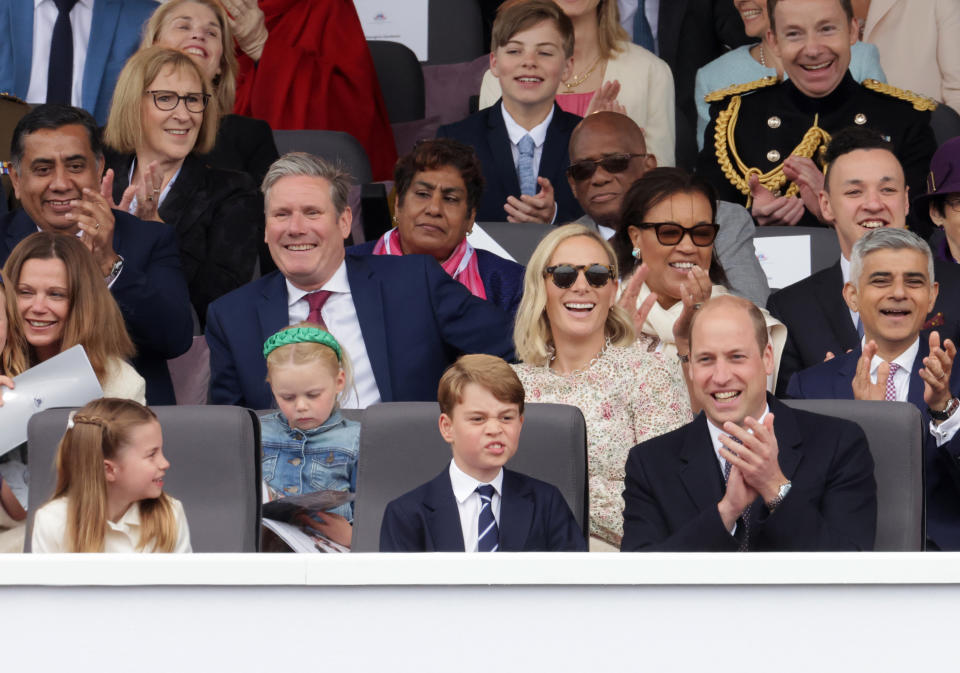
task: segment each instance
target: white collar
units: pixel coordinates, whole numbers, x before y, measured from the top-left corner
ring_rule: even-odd
[[[449,472],[451,483],[456,500],[461,504],[476,491],[477,487],[484,484],[471,476],[463,472],[456,464],[454,460],[451,460],[450,465]],[[494,487],[497,494],[502,496],[503,469],[501,468],[495,478],[488,483]]]
[[[92,11],[94,0],[77,0],[76,4],[81,5],[88,10]],[[41,5],[46,2],[53,4],[54,0],[34,0],[35,9]]]
[[[140,526],[141,522],[139,502],[135,502],[130,505],[126,511],[118,521],[114,523],[108,519],[106,522],[108,527],[114,530],[124,532],[131,528]]]
[[[319,289],[337,293],[350,294],[350,288],[345,265],[345,260],[342,260],[333,275]],[[308,294],[317,290],[304,290],[296,287],[285,276],[285,280],[288,296],[288,308],[292,306]]]
[[[918,335],[912,345],[897,357],[892,360],[892,363],[899,365],[902,370],[909,374],[912,372],[917,355],[919,351],[920,339]],[[879,365],[885,361],[875,354],[871,361],[870,376],[875,379]],[[861,340],[861,350],[865,345],[866,337]]]
[[[715,425],[709,417],[706,417],[708,431],[710,435],[713,446],[715,450],[720,446],[719,436],[729,434]],[[769,411],[769,405],[765,404],[764,410],[761,416],[757,419],[761,424]]]
[[[530,135],[534,142],[536,148],[542,147],[545,141],[548,128],[552,120],[554,113],[554,107],[551,108],[548,114],[543,121],[528,131],[515,121],[506,108],[501,102],[501,109],[508,135],[512,144],[516,146],[525,135]]]
[[[841,253],[840,262],[840,266],[842,275],[843,283],[845,284],[850,282],[850,260],[845,257]]]

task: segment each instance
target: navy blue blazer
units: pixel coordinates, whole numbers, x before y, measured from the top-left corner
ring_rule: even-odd
[[[476,216],[477,221],[506,222],[507,216],[503,208],[509,195],[520,197],[520,187],[509,138],[501,110],[502,100],[490,107],[481,110],[458,122],[438,127],[437,138],[448,137],[474,147],[483,168],[485,186]],[[556,223],[561,224],[578,219],[583,213],[568,184],[565,171],[570,162],[568,148],[571,133],[582,117],[564,111],[555,103],[553,117],[548,128],[539,167],[539,175],[550,180],[558,207]]]
[[[587,551],[583,534],[562,494],[555,486],[511,470],[504,469],[499,527],[499,551]],[[465,547],[459,513],[449,474],[446,467],[437,477],[389,503],[385,509],[380,532],[380,552],[464,551]]]
[[[774,426],[779,449],[779,465],[784,475],[792,482],[791,491],[771,515],[760,497],[752,504],[750,514],[750,551],[806,551],[873,550],[877,509],[873,462],[863,431],[851,421],[791,409],[768,394],[769,409],[775,415]],[[742,526],[738,526],[737,537],[730,535],[723,524],[717,508],[726,488],[710,437],[704,412],[690,423],[632,448],[626,464],[623,551],[737,551]]]
[[[931,418],[923,398],[924,383],[919,374],[923,359],[929,355],[928,332],[921,332],[920,347],[910,374],[908,401],[920,409],[924,424],[924,478],[926,501],[926,533],[930,549],[930,542],[942,550],[960,550],[960,485],[957,478],[960,470],[960,432],[949,442],[939,447],[928,429]],[[862,350],[858,345],[854,350],[795,374],[790,381],[787,394],[794,399],[853,399],[852,382]],[[954,365],[950,380],[950,388],[955,396],[960,395],[960,367]]]
[[[157,7],[153,0],[95,0],[82,85],[82,107],[92,114],[100,125],[106,124],[114,88],[120,72],[128,59],[139,47],[142,28]],[[0,42],[0,91],[7,91],[25,99],[29,87],[32,62],[34,25],[34,2],[30,0],[5,0],[0,6],[0,33],[5,36]]]
[[[435,401],[438,382],[444,370],[462,353],[487,353],[513,360],[512,327],[511,317],[489,302],[474,297],[463,285],[449,277],[434,259],[423,255],[379,256],[350,254],[345,257],[348,280],[367,352],[382,401]],[[284,276],[277,270],[212,302],[208,311],[206,333],[211,365],[210,401],[215,404],[230,404],[260,409],[273,407],[274,401],[266,381],[266,364],[262,352],[264,340],[289,323],[287,291]]]
[[[113,210],[115,221],[113,248],[124,260],[123,270],[110,289],[120,309],[137,352],[132,364],[146,381],[146,398],[150,405],[168,405],[177,404],[166,361],[185,353],[192,344],[193,320],[187,288],[181,269],[176,235],[172,227],[163,223],[142,221],[125,212]],[[15,245],[38,228],[22,208],[0,217],[0,263],[4,263]]]
[[[523,283],[525,267],[515,262],[501,257],[491,252],[480,249],[475,249],[477,260],[478,268],[487,296],[487,300],[492,302],[514,318],[523,293]],[[349,248],[346,251],[358,254],[372,254],[377,241],[369,241]]]
[[[767,310],[788,327],[788,333],[780,365],[776,395],[782,397],[791,378],[794,373],[821,363],[828,351],[838,355],[858,346],[861,341],[842,295],[843,281],[839,259],[836,264],[796,283],[771,294],[767,301]],[[960,313],[956,308],[956,297],[960,296],[960,267],[934,259],[934,275],[940,286],[940,291],[933,310],[928,318],[946,326],[951,333],[956,330]]]

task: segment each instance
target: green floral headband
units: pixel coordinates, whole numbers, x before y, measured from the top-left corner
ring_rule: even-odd
[[[322,344],[332,349],[336,354],[338,361],[342,363],[342,354],[340,345],[329,332],[315,327],[295,327],[275,333],[266,340],[263,347],[263,354],[265,358],[274,350],[279,347],[292,344],[310,342]]]

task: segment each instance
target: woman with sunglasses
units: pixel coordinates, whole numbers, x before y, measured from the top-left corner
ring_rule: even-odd
[[[409,154],[399,159],[394,170],[394,180],[396,193],[394,227],[377,240],[351,247],[352,252],[386,255],[422,254],[433,256],[449,275],[469,289],[475,296],[492,302],[511,315],[515,314],[521,297],[524,267],[485,250],[475,250],[466,238],[472,229],[484,183],[482,167],[472,147],[447,138],[420,141]]]
[[[590,511],[590,549],[594,551],[617,551],[621,540],[625,464],[628,452],[635,444],[677,428],[691,419],[687,393],[676,363],[650,350],[654,341],[647,337],[634,338],[634,323],[643,322],[649,301],[633,317],[617,303],[618,265],[613,249],[595,230],[575,223],[556,228],[541,241],[531,257],[524,280],[524,293],[517,315],[514,334],[516,353],[522,364],[514,365],[529,401],[571,404],[580,408],[586,420]],[[645,268],[625,292],[622,303],[632,306]]]
[[[622,204],[620,226],[613,239],[623,280],[628,281],[641,263],[649,270],[636,298],[637,307],[647,300],[651,307],[639,331],[660,341],[657,348],[669,357],[688,356],[688,352],[679,352],[674,336],[676,321],[689,319],[689,311],[684,315],[684,296],[695,306],[714,296],[728,293],[725,272],[712,251],[719,227],[715,222],[717,205],[714,188],[701,178],[676,168],[657,168],[648,172],[629,189]],[[786,327],[761,308],[766,319],[776,361],[770,385],[774,384],[786,336]]]
[[[116,86],[104,139],[107,145],[118,154],[108,154],[105,189],[112,184],[112,197],[119,207],[142,219],[167,222],[176,228],[180,245],[180,262],[188,284],[191,300],[202,325],[209,302],[250,281],[264,224],[261,197],[248,174],[210,167],[198,155],[212,148],[217,131],[218,102],[200,67],[185,53],[156,46],[136,52],[123,68]]]

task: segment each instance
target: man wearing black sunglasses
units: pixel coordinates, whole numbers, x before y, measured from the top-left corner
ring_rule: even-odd
[[[657,165],[656,156],[648,154],[643,131],[627,116],[612,112],[598,112],[581,121],[571,135],[569,150],[571,163],[566,172],[571,189],[586,214],[577,222],[600,230],[609,239],[617,229],[623,197],[633,183]],[[717,210],[717,222],[721,225],[714,244],[714,251],[724,269],[733,290],[761,306],[765,304],[769,291],[765,275],[756,258],[752,244],[754,222],[743,207],[720,201]]]

